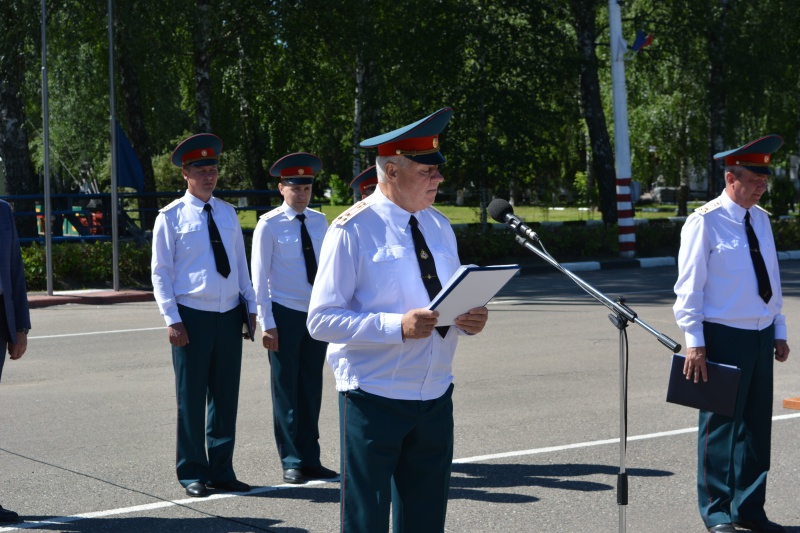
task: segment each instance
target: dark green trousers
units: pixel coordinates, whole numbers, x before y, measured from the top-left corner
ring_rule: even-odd
[[[279,351],[269,351],[271,371],[271,387],[275,438],[283,469],[295,469],[320,466],[320,453],[318,424],[321,406],[323,373],[327,344],[313,339],[306,328],[307,313],[298,311],[273,303],[272,308],[279,337]]]
[[[241,316],[238,307],[225,313],[205,312],[179,305],[179,312],[190,341],[185,347],[173,347],[172,354],[176,383],[176,394],[178,410],[177,423],[177,448],[176,467],[178,479],[184,487],[194,482],[222,482],[236,479],[232,465],[235,437],[242,355]]]
[[[391,505],[394,533],[440,533],[444,532],[453,452],[453,385],[438,399],[426,401],[394,400],[357,390],[340,393],[341,483],[341,533],[377,533],[388,532]]]
[[[698,456],[698,502],[701,515],[707,527],[740,521],[763,522],[767,519],[764,509],[767,474],[770,464],[773,389],[774,325],[760,331],[738,329],[716,324],[704,323],[704,332],[709,360],[739,367],[742,371],[734,417],[730,418],[705,411],[699,411]]]

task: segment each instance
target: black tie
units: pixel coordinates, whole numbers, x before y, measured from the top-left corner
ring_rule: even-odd
[[[758,241],[754,231],[750,223],[750,214],[747,210],[744,220],[745,227],[747,235],[751,258],[754,266],[758,284],[758,293],[766,304],[770,301],[772,294],[771,286],[769,277],[764,260],[761,254]]]
[[[411,216],[409,222],[416,255],[419,264],[422,280],[431,301],[441,291],[442,286],[437,274],[434,259],[425,241],[424,237],[418,227],[418,220],[413,216]],[[441,326],[436,328],[441,337],[445,337],[450,326]]]
[[[301,223],[301,241],[306,268],[307,278],[308,282],[313,285],[317,270],[317,264],[313,245],[305,223],[306,215],[302,214],[297,214],[296,217]]]
[[[218,229],[214,221],[212,214],[212,208],[207,202],[203,208],[208,214],[208,223],[211,245],[214,255],[217,270],[223,277],[227,278],[231,270],[229,261]]]

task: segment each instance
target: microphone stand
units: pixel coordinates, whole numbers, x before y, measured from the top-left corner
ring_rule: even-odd
[[[632,309],[624,304],[624,298],[620,296],[618,302],[613,301],[586,282],[561,265],[547,253],[540,241],[541,250],[524,237],[517,235],[516,242],[533,252],[570,278],[581,288],[613,312],[607,316],[611,322],[619,331],[620,408],[620,466],[617,478],[617,501],[619,508],[619,532],[624,533],[626,529],[626,507],[628,503],[628,479],[626,471],[627,423],[627,394],[628,356],[626,329],[630,321],[637,324],[656,337],[659,342],[668,348],[674,353],[679,352],[682,346],[640,320]]]

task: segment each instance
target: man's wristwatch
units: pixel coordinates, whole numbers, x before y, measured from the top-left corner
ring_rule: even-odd
[[[27,335],[29,331],[29,329],[27,328],[21,328],[16,330],[17,333],[21,333]]]

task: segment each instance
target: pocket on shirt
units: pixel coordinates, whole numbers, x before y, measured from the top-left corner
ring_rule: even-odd
[[[176,230],[176,239],[179,246],[185,249],[190,250],[200,245],[210,243],[207,231],[203,231],[203,224],[199,222],[191,222],[179,225]],[[200,240],[204,238],[204,242]]]
[[[302,255],[302,244],[299,236],[288,232],[287,233],[283,233],[276,236],[276,240],[278,245],[278,250],[277,250],[281,257],[298,257]]]
[[[723,260],[724,265],[727,270],[739,270],[747,268],[752,268],[752,261],[749,248],[742,243],[738,242],[733,243],[727,242],[723,242],[717,244],[717,249]]]

